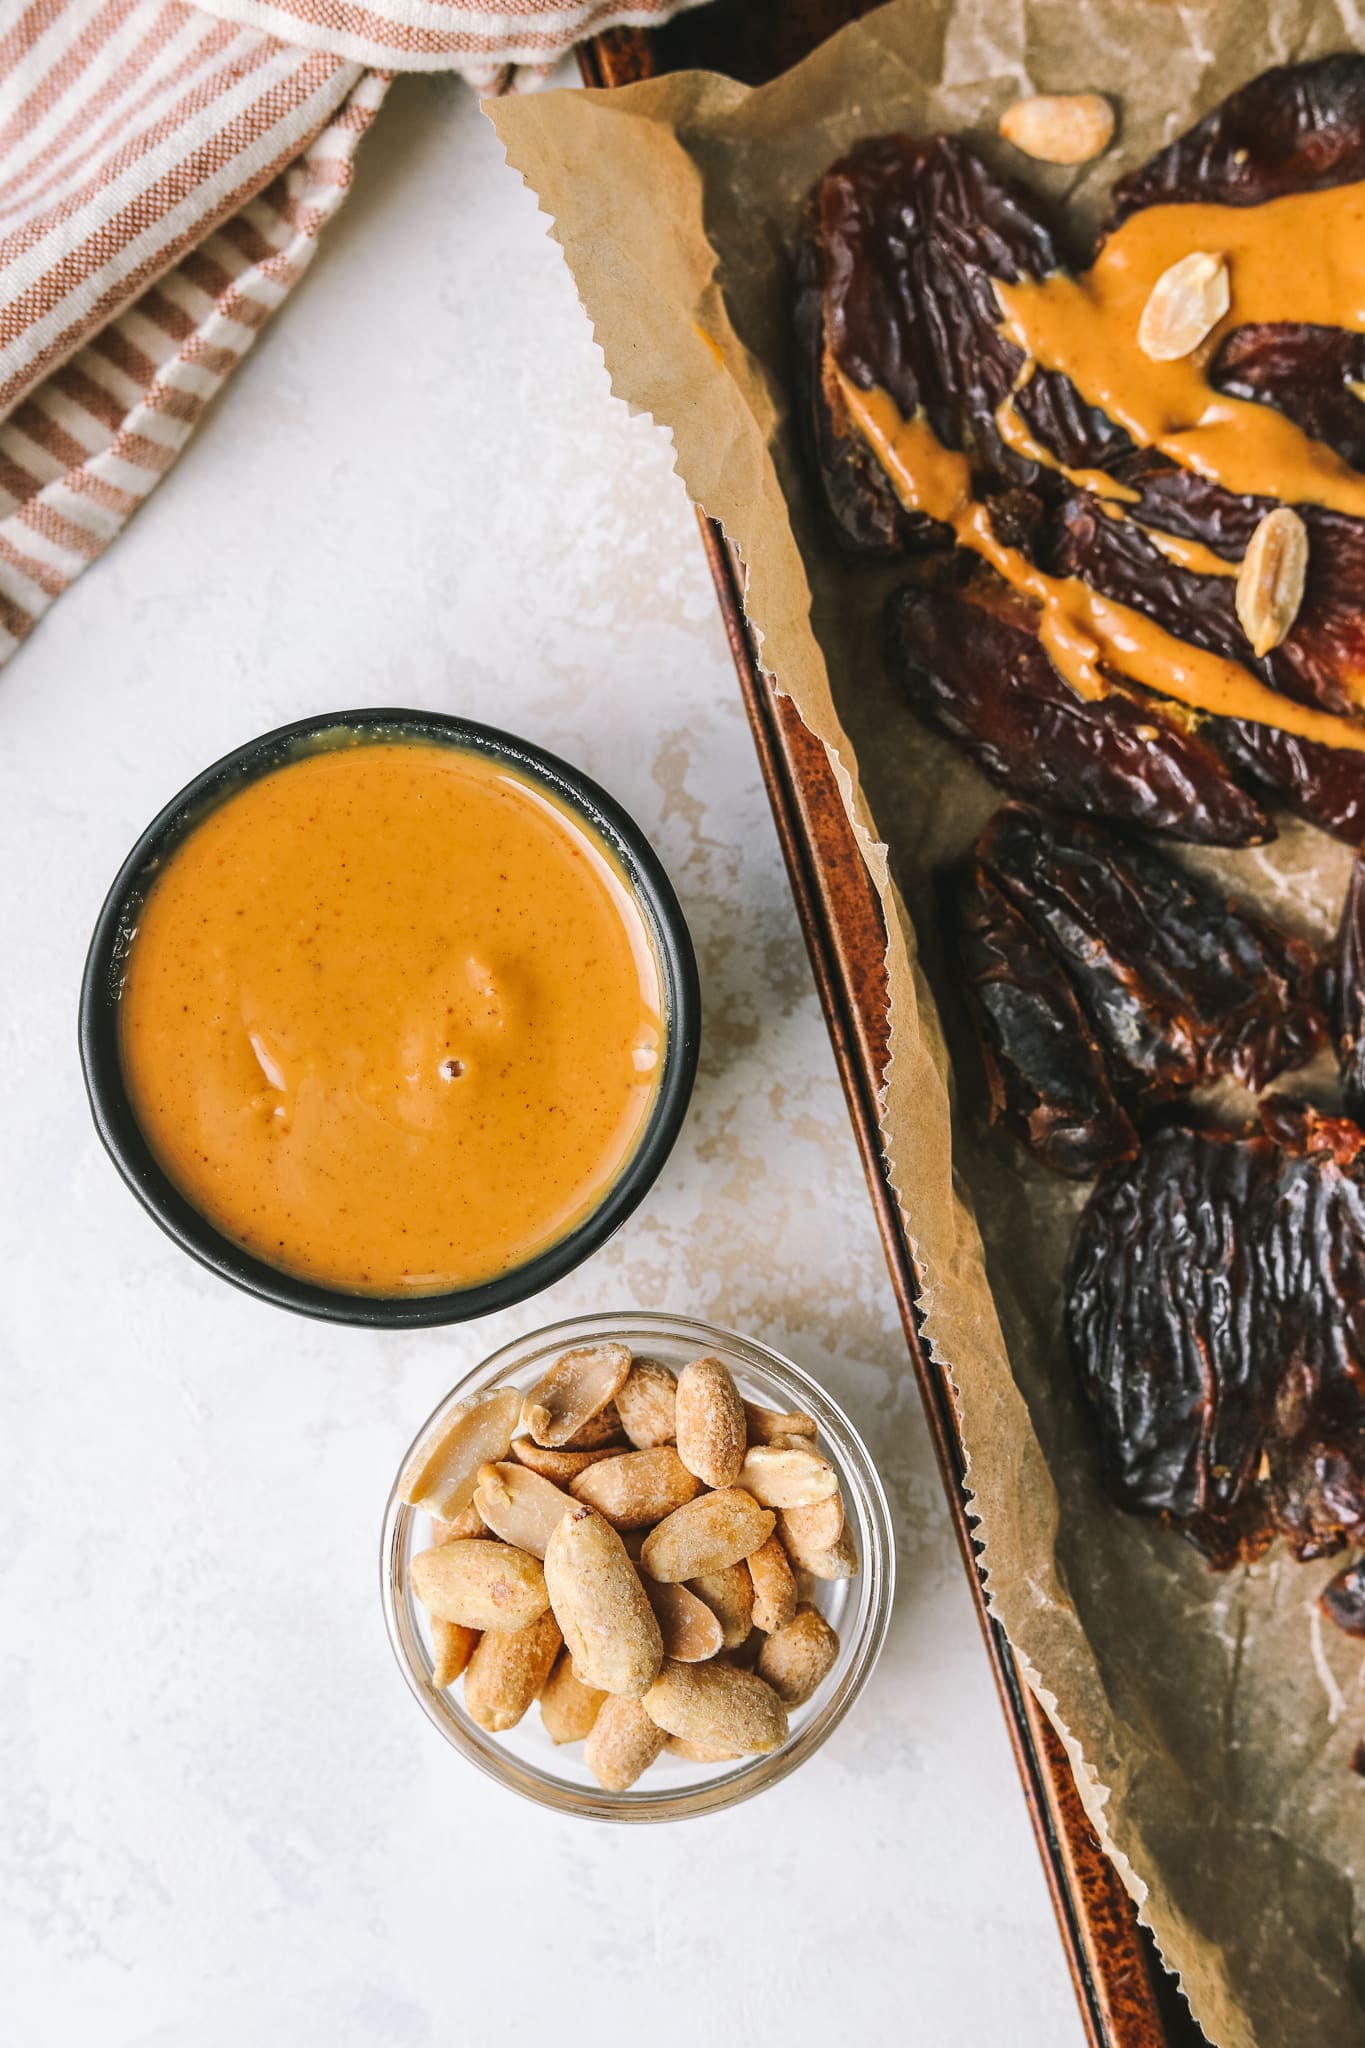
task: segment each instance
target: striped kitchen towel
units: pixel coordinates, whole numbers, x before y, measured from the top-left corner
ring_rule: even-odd
[[[20,0],[17,13],[0,5],[0,664],[10,657],[48,606],[110,542],[168,469],[211,400],[310,262],[321,230],[349,191],[355,153],[397,69],[457,69],[479,84],[503,86],[509,67],[548,68],[581,37],[611,23],[657,21],[695,0],[462,0],[206,0]]]

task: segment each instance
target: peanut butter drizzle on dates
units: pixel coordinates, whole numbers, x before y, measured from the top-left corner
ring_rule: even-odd
[[[1313,505],[1365,517],[1365,479],[1276,408],[1215,392],[1206,373],[1220,341],[1237,328],[1281,322],[1365,332],[1365,183],[1286,195],[1249,207],[1191,203],[1155,205],[1133,214],[1106,240],[1089,272],[994,284],[1008,334],[1032,364],[1063,373],[1083,396],[1143,445],[1237,493]],[[1173,361],[1152,361],[1138,343],[1139,322],[1159,277],[1194,250],[1222,256],[1231,288],[1228,311],[1195,350]]]
[[[948,526],[958,543],[984,559],[1010,587],[1036,603],[1040,609],[1039,638],[1049,657],[1078,695],[1094,700],[1108,693],[1106,669],[1201,712],[1260,723],[1329,746],[1365,752],[1365,729],[1337,716],[1292,702],[1266,686],[1238,663],[1181,640],[1144,613],[1100,594],[1079,578],[1051,576],[995,536],[988,507],[973,497],[968,457],[944,447],[922,415],[907,421],[885,391],[861,389],[835,366],[837,386],[849,416],[907,508]],[[1247,405],[1242,409],[1276,419],[1267,406]],[[1355,481],[1365,502],[1365,477]],[[1212,398],[1213,404],[1241,403]]]

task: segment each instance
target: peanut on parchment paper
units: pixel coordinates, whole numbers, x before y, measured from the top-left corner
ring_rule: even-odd
[[[584,1742],[584,1761],[605,1791],[627,1792],[664,1750],[695,1763],[722,1763],[781,1747],[791,1711],[813,1697],[837,1658],[838,1637],[810,1599],[817,1582],[851,1576],[859,1566],[834,1467],[821,1451],[814,1419],[745,1402],[722,1359],[698,1358],[678,1375],[611,1342],[564,1353],[524,1398],[502,1388],[466,1401],[420,1446],[405,1475],[405,1495],[432,1515],[435,1542],[410,1560],[410,1584],[431,1617],[432,1683],[442,1690],[463,1678],[465,1709],[491,1733],[513,1729],[538,1698],[544,1730],[555,1745]]]
[[[1107,99],[1097,94],[1086,92],[1056,95],[1035,95],[1016,100],[1000,115],[999,132],[1006,141],[1035,160],[1073,167],[1092,160],[1107,149],[1115,131],[1114,111]]]

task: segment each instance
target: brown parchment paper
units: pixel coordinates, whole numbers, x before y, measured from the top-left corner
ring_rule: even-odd
[[[931,879],[1000,801],[953,749],[922,729],[892,694],[879,660],[877,620],[884,591],[905,572],[847,568],[832,548],[795,442],[787,399],[788,256],[804,192],[832,158],[860,135],[891,129],[968,131],[1001,167],[1071,205],[1082,252],[1113,178],[1266,64],[1352,45],[1356,15],[1320,0],[1176,5],[1163,0],[895,0],[763,90],[692,72],[613,92],[554,93],[489,107],[508,156],[550,215],[619,394],[671,431],[686,487],[737,543],[747,569],[746,603],[767,667],[829,751],[888,921],[892,1049],[883,1125],[890,1166],[922,1275],[927,1335],[955,1390],[994,1607],[1068,1747],[1089,1813],[1212,2041],[1226,2048],[1362,2048],[1365,2008],[1357,1847],[1365,1820],[1365,1788],[1348,1761],[1365,1719],[1358,1647],[1314,1619],[1314,1598],[1333,1566],[1297,1567],[1282,1558],[1216,1578],[1181,1539],[1113,1510],[1102,1497],[1060,1338],[1060,1271],[1079,1199],[986,1125],[980,1075],[938,955]],[[1271,849],[1201,860],[1318,941],[1334,925],[1348,864],[1344,849],[1291,825]],[[995,139],[998,111],[1022,90],[1106,90],[1121,110],[1117,147],[1080,174],[1031,165]]]

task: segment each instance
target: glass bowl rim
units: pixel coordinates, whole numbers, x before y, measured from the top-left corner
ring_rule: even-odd
[[[896,1575],[893,1523],[885,1490],[865,1442],[839,1403],[808,1372],[768,1344],[720,1326],[661,1311],[600,1311],[558,1320],[510,1340],[462,1375],[434,1407],[403,1454],[384,1509],[379,1558],[380,1594],[387,1638],[408,1690],[446,1743],[496,1782],[534,1804],[579,1818],[614,1823],[657,1823],[725,1810],[786,1778],[821,1747],[850,1710],[875,1668],[889,1631]],[[400,1620],[407,1528],[416,1513],[399,1497],[399,1482],[414,1451],[447,1408],[541,1351],[616,1335],[640,1337],[642,1354],[651,1335],[698,1343],[699,1353],[716,1348],[754,1354],[756,1363],[798,1394],[836,1450],[841,1480],[853,1482],[864,1543],[860,1566],[870,1589],[857,1639],[839,1650],[844,1667],[837,1694],[774,1753],[743,1758],[720,1776],[670,1790],[617,1794],[558,1780],[523,1763],[490,1736],[479,1742],[451,1719],[408,1653]]]
[[[169,801],[139,835],[106,894],[89,946],[80,991],[78,1045],[87,1098],[99,1138],[128,1188],[163,1231],[197,1262],[258,1299],[317,1319],[366,1327],[416,1329],[470,1320],[505,1309],[552,1285],[602,1246],[636,1208],[661,1174],[685,1119],[696,1074],[700,1035],[700,988],[695,952],[685,917],[662,862],[635,820],[594,780],[559,756],[511,733],[449,714],[386,706],[313,714],[252,738],[204,768]],[[655,943],[666,1009],[664,1064],[653,1109],[633,1152],[594,1210],[563,1237],[491,1280],[443,1292],[407,1296],[355,1294],[302,1279],[252,1256],[217,1230],[178,1190],[155,1159],[131,1108],[118,1052],[117,1008],[134,907],[168,852],[206,815],[231,795],[335,733],[338,747],[348,735],[382,737],[386,732],[488,754],[548,790],[603,839],[619,861]]]

